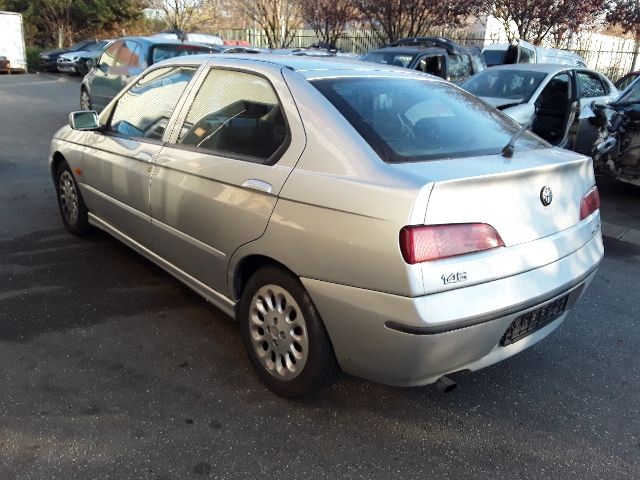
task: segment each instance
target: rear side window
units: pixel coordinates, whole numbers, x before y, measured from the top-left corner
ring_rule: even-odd
[[[604,96],[608,94],[608,89],[600,77],[596,74],[590,72],[578,71],[577,74],[578,81],[582,97],[591,98],[593,97]]]
[[[263,77],[248,73],[226,70],[211,70],[200,88],[188,113],[179,135],[178,144],[209,150],[216,153],[259,163],[270,163],[285,144],[288,137],[288,131],[281,105],[271,84]]]
[[[448,58],[448,72],[447,79],[457,84],[472,75],[472,67],[469,55],[465,54],[457,55],[459,54],[451,54]]]
[[[444,82],[402,78],[370,78],[337,78],[317,80],[312,83],[336,108],[384,161],[394,163],[456,158],[499,153],[519,128],[518,124],[478,99]],[[540,148],[547,145],[531,134],[525,133],[520,139],[517,145],[519,149]]]
[[[156,63],[163,60],[180,56],[208,53],[212,50],[207,47],[194,45],[172,44],[166,45],[157,45],[152,47],[150,60],[150,64]]]
[[[170,118],[181,96],[196,70],[192,67],[167,67],[151,71],[135,83],[118,101],[114,109],[110,124],[110,131],[128,137],[161,140],[168,124]]]

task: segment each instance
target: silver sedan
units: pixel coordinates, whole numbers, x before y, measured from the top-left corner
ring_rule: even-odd
[[[607,103],[617,98],[619,92],[608,78],[598,72],[577,66],[545,64],[518,64],[496,66],[479,73],[466,81],[461,87],[499,109],[553,145],[565,148],[589,155],[597,135],[597,127],[589,120],[595,116],[591,108],[591,102]]]
[[[152,66],[129,85],[101,112],[74,112],[53,139],[49,161],[64,225],[77,236],[96,226],[153,261],[241,323],[248,356],[261,379],[278,394],[291,397],[311,394],[330,384],[338,370],[391,385],[410,386],[434,383],[451,372],[480,369],[524,350],[557,329],[593,279],[603,255],[598,196],[590,157],[550,147],[507,117],[453,85],[424,74],[382,65],[288,56],[232,55],[181,57]]]

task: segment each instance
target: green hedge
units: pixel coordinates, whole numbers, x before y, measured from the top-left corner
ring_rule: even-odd
[[[26,56],[28,71],[33,73],[38,71],[39,59],[39,55],[44,49],[40,47],[32,46],[26,46]]]

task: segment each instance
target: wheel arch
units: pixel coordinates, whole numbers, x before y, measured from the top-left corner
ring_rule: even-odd
[[[52,160],[50,164],[52,180],[56,183],[56,173],[58,168],[61,163],[66,161],[66,159],[61,152],[57,151],[55,152],[54,152],[52,156]]]
[[[239,260],[231,272],[230,283],[232,296],[236,300],[240,299],[250,277],[256,272],[264,267],[271,266],[279,268],[291,274],[296,278],[300,277],[290,268],[281,262],[269,256],[257,254],[250,254]]]

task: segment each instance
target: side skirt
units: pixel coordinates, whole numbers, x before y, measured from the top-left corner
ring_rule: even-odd
[[[235,302],[206,285],[156,254],[111,225],[93,214],[89,213],[89,223],[100,229],[105,231],[151,261],[193,290],[215,306],[231,317],[235,319]]]

